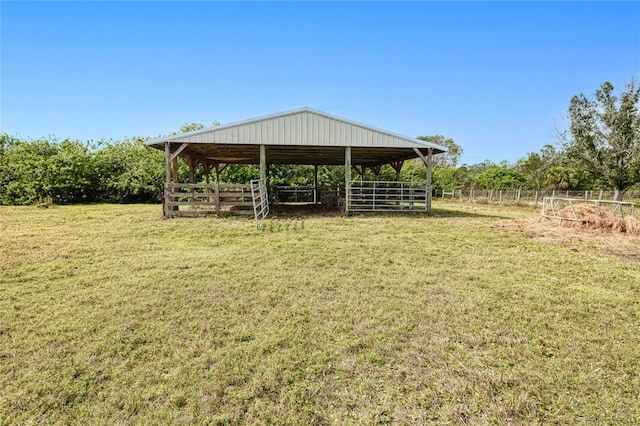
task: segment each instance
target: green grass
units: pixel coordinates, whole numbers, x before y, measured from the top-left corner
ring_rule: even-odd
[[[66,423],[81,424],[238,424],[506,424],[639,424],[640,416],[640,264],[599,253],[586,243],[563,247],[493,225],[503,219],[537,215],[537,210],[437,203],[434,216],[372,216],[289,219],[268,219],[260,232],[248,218],[162,220],[160,206],[0,207],[0,424]]]

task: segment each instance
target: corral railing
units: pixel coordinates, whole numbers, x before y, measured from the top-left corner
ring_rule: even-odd
[[[271,189],[274,202],[293,203],[312,203],[316,201],[316,188],[313,186],[272,186]]]
[[[430,190],[425,183],[407,182],[369,181],[353,181],[350,186],[349,190],[347,206],[347,211],[352,212],[382,212],[380,211],[393,212],[397,211],[406,212],[425,212],[430,210]]]
[[[331,206],[338,206],[343,207],[345,198],[345,186],[325,185],[319,186],[319,193],[320,203],[324,205]]]
[[[624,220],[625,216],[635,216],[635,203],[629,202],[624,202],[605,200],[589,200],[558,197],[543,197],[541,216],[552,219],[558,219],[561,225],[564,220],[575,221],[579,221],[583,219],[576,209],[580,206],[588,205],[596,207],[597,211],[606,212],[613,216],[617,216]]]
[[[241,184],[200,184],[170,183],[164,185],[163,210],[165,217],[200,216],[229,213],[240,214],[254,214],[251,189],[251,185]]]

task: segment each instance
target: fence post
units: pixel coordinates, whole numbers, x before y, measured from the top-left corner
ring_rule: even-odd
[[[220,215],[220,197],[219,182],[215,181],[217,182],[214,185],[214,190],[215,204],[216,214],[219,215]]]

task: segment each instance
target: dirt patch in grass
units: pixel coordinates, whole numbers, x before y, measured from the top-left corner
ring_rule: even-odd
[[[637,220],[633,217],[627,218],[623,221],[619,218],[603,217],[601,212],[591,210],[582,212],[583,221],[562,221],[540,217],[535,217],[503,220],[496,223],[496,227],[516,230],[530,236],[535,237],[549,243],[572,247],[575,251],[587,249],[594,249],[598,252],[613,255],[625,259],[640,262],[640,234],[638,230]]]

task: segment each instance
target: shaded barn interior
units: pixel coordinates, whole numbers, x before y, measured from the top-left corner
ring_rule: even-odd
[[[269,164],[314,165],[313,202],[325,205],[339,205],[345,213],[363,211],[429,211],[431,207],[431,156],[447,151],[442,146],[405,136],[305,107],[300,109],[157,139],[147,142],[148,146],[165,151],[166,177],[163,200],[165,217],[211,214],[219,214],[231,211],[252,213],[251,190],[250,185],[214,182],[209,184],[209,175],[215,171],[216,177],[228,164],[254,164],[260,166],[260,181],[267,182]],[[421,158],[427,168],[426,182],[380,182],[378,176],[383,165],[390,164],[398,174],[405,160]],[[318,186],[317,169],[319,165],[345,166],[345,182],[338,187]],[[177,157],[184,157],[192,171],[201,164],[207,175],[207,184],[178,183]],[[368,167],[377,178],[369,182],[351,180],[353,167],[362,175]]]

